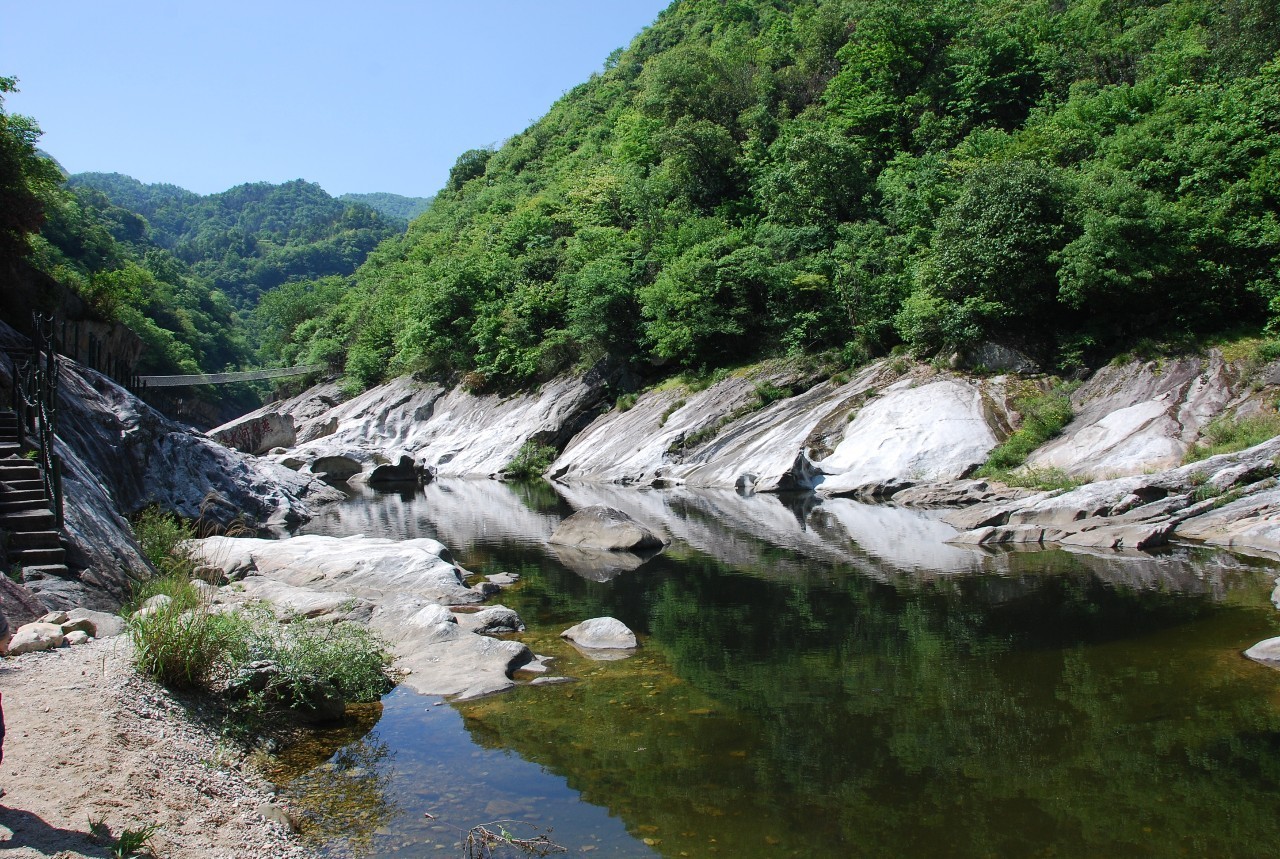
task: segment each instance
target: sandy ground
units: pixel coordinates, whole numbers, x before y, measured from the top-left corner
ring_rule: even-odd
[[[160,827],[151,840],[155,855],[164,859],[211,857],[312,859],[316,854],[298,842],[284,825],[266,821],[259,811],[275,800],[270,787],[214,730],[195,721],[164,689],[137,676],[129,666],[127,639],[118,636],[76,647],[0,659],[0,687],[7,730],[0,767],[0,855],[3,859],[109,857],[111,842],[91,833],[90,820],[104,822],[113,835],[155,823]]]

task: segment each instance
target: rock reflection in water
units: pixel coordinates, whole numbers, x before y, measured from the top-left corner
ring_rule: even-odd
[[[373,731],[382,714],[382,704],[349,706],[343,725],[311,731],[302,739],[284,749],[267,768],[268,777],[282,785],[298,818],[303,833],[309,840],[329,843],[337,841],[358,849],[367,848],[376,832],[384,828],[401,810],[389,793],[390,778],[389,767],[395,753]]]
[[[505,484],[451,482],[407,502],[397,497],[367,502],[459,549],[459,560],[477,570],[520,572],[519,584],[502,597],[530,626],[520,638],[578,683],[516,691],[459,706],[466,744],[430,725],[431,752],[455,742],[452,754],[408,765],[427,735],[420,712],[378,732],[397,751],[396,798],[470,822],[490,812],[549,826],[575,849],[599,846],[596,856],[682,855],[862,855],[915,856],[1058,855],[1263,855],[1280,836],[1280,774],[1274,755],[1280,720],[1273,673],[1240,657],[1240,650],[1277,630],[1266,564],[1181,546],[1155,555],[1089,551],[994,552],[947,545],[950,529],[932,513],[830,500],[687,490],[641,491],[612,487],[556,487],[558,499],[530,497]],[[674,544],[639,568],[595,582],[562,564],[542,541],[566,511],[603,502],[671,535]],[[615,616],[642,636],[643,647],[624,663],[592,663],[557,638],[563,628],[591,616]],[[374,856],[422,856],[432,834],[414,810],[395,821]],[[602,809],[627,833],[606,832]]]

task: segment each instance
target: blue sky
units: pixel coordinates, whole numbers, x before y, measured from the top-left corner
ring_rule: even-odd
[[[19,92],[6,97],[5,110],[34,117],[45,133],[40,145],[72,172],[121,172],[147,182],[168,182],[205,194],[246,182],[308,179],[332,193],[387,191],[414,196],[430,196],[442,186],[455,159],[466,149],[499,143],[540,117],[559,96],[600,69],[611,50],[625,46],[666,7],[668,0],[364,0],[149,2],[0,0],[0,75],[19,77]]]

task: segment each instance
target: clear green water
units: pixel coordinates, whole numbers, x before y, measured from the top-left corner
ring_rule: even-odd
[[[307,527],[310,532],[438,537],[474,572],[518,571],[521,583],[501,596],[531,627],[521,638],[577,683],[536,687],[457,706],[398,690],[352,725],[289,753],[277,777],[313,814],[311,831],[336,855],[395,857],[457,854],[458,830],[501,817],[545,828],[575,856],[946,856],[1265,856],[1280,842],[1280,674],[1245,660],[1239,651],[1280,631],[1280,617],[1267,599],[1277,570],[1267,564],[1185,547],[1155,557],[1054,551],[993,555],[942,545],[948,529],[920,513],[854,504],[715,493],[566,490],[567,500],[545,487],[516,487],[485,481],[435,484],[419,494],[359,496]],[[632,570],[607,569],[552,552],[542,543],[569,503],[609,503],[666,526],[674,541],[669,549]],[[557,637],[569,625],[598,614],[619,617],[640,635],[639,655],[619,662],[590,662]]]

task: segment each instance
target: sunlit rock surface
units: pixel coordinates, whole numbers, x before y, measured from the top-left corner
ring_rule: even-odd
[[[551,543],[569,547],[610,551],[641,551],[660,548],[664,541],[652,531],[625,513],[606,505],[593,505],[578,510],[562,522],[547,540]]]
[[[489,607],[460,626],[447,606],[477,604],[483,595],[465,585],[463,573],[440,542],[425,538],[398,541],[357,536],[343,538],[307,535],[281,540],[212,537],[189,544],[199,563],[220,568],[234,583],[221,589],[225,602],[264,600],[282,614],[366,622],[392,645],[398,668],[407,673],[404,683],[425,694],[473,697],[513,687],[511,673],[533,657],[522,643],[494,640],[477,632],[512,631],[523,627],[517,615],[499,606]]]
[[[943,520],[963,533],[954,541],[988,545],[1003,543],[1052,543],[1089,548],[1143,549],[1161,546],[1175,536],[1236,549],[1280,555],[1280,498],[1275,477],[1280,459],[1280,438],[1275,438],[1243,451],[1222,455],[1159,472],[1093,482],[1067,492],[1043,492],[1019,499],[976,505],[947,513]]]
[[[767,491],[810,488],[819,474],[809,460],[808,450],[834,431],[830,424],[838,424],[886,374],[883,364],[874,364],[843,385],[826,382],[807,386],[803,393],[763,406],[758,387],[790,388],[803,383],[796,371],[776,370],[749,376],[730,376],[697,393],[678,386],[642,393],[628,410],[613,409],[597,419],[573,439],[547,473],[555,480],[566,483],[610,483],[644,485],[658,482]]]
[[[1245,370],[1225,363],[1221,351],[1213,349],[1206,356],[1164,361],[1133,362],[1100,368],[1071,397],[1076,416],[1060,435],[1032,454],[1027,463],[1032,468],[1057,468],[1074,475],[1095,479],[1131,475],[1177,467],[1209,421],[1226,411],[1245,413],[1255,410],[1262,399]],[[1265,370],[1256,379],[1265,381]]]
[[[957,479],[965,476],[982,463],[998,441],[991,425],[982,384],[971,380],[945,379],[917,384],[913,378],[889,386],[859,411],[830,456],[817,463],[827,476],[818,488],[822,494],[835,495],[858,492],[865,487],[892,482],[904,483]]]
[[[306,441],[277,459],[292,462],[306,470],[319,458],[342,456],[361,463],[365,472],[408,455],[417,465],[440,475],[487,475],[502,472],[525,443],[561,446],[581,427],[601,398],[607,379],[599,372],[551,380],[536,391],[504,397],[494,394],[474,394],[460,387],[449,389],[403,376],[320,412],[316,407],[325,401],[311,394],[272,407],[299,419],[298,436]]]
[[[307,535],[280,540],[214,537],[189,543],[198,562],[222,569],[231,579],[254,574],[290,585],[318,590],[339,590],[349,595],[377,602],[391,595],[407,595],[439,603],[463,605],[479,602],[481,597],[464,584],[463,574],[442,544],[432,539],[393,540],[358,536],[342,538]]]

